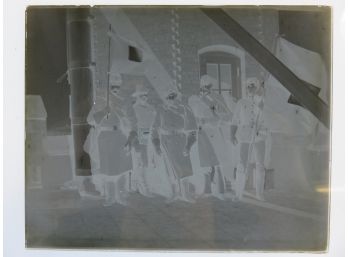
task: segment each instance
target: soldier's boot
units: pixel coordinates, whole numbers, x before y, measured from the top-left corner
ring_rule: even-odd
[[[167,200],[167,203],[170,203],[175,201],[179,201],[192,202],[192,201],[189,196],[189,194],[187,190],[188,186],[187,187],[187,182],[185,178],[178,178],[177,181],[177,187],[175,191],[174,196],[172,199]]]
[[[170,197],[166,199],[166,203],[172,203],[178,200],[180,200],[181,192],[181,190],[180,179],[172,179],[174,180],[170,181],[171,187],[170,185],[171,195]]]
[[[113,182],[115,186],[114,195],[115,201],[120,204],[126,206],[128,203],[128,198],[129,194],[128,187],[129,182],[128,179],[129,177],[127,173],[124,173],[126,174],[119,175],[114,182]]]
[[[211,167],[211,171],[209,173],[205,174],[204,175],[204,180],[205,184],[204,186],[203,197],[211,196],[212,192],[212,182],[214,178],[215,171],[215,167]]]
[[[204,181],[205,183],[204,190],[203,194],[206,195],[204,196],[211,195],[212,191],[211,186],[211,181],[210,174],[204,174]]]
[[[245,187],[246,179],[246,173],[243,165],[241,164],[239,164],[237,168],[236,175],[235,190],[236,196],[236,200],[242,200]]]
[[[225,200],[224,194],[225,192],[225,187],[224,178],[220,167],[217,167],[216,169],[217,171],[213,179],[214,183],[213,182],[214,186],[213,195],[217,198],[221,200]]]
[[[256,198],[261,201],[265,201],[264,196],[265,175],[265,170],[264,166],[260,164],[256,164],[255,180]]]
[[[96,190],[96,187],[92,180],[92,177],[90,176],[76,176],[75,181],[77,182],[75,182],[77,186],[79,193],[81,197],[90,198],[99,199],[102,197],[100,192]]]
[[[187,202],[191,202],[191,203],[195,202],[194,192],[195,190],[191,187],[195,187],[190,182],[188,179],[189,178],[184,178],[183,180],[182,178],[182,183],[184,190],[184,197]]]
[[[105,206],[109,206],[113,205],[116,201],[115,196],[115,186],[114,182],[110,181],[106,181],[108,182],[105,182],[105,200],[103,204]]]
[[[146,197],[152,197],[152,194],[151,194],[147,184],[145,173],[145,168],[140,168],[138,172],[137,181],[137,186],[140,193],[141,194]]]

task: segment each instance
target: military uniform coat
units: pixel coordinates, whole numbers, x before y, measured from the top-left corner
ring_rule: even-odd
[[[222,96],[218,95],[212,93],[206,96],[198,97],[200,96],[193,96],[189,99],[189,103],[195,115],[199,125],[198,134],[198,148],[201,167],[209,167],[223,165],[231,160],[229,150],[226,144],[229,139],[224,137],[221,128],[222,124],[230,123],[232,116],[228,108],[225,104]]]
[[[158,111],[155,120],[153,127],[153,138],[159,138],[161,143],[161,147],[163,151],[169,167],[167,168],[172,170],[176,178],[182,178],[190,176],[193,174],[191,162],[189,156],[185,156],[183,153],[187,142],[187,133],[194,131],[197,129],[196,123],[192,112],[189,107],[181,104],[177,104],[174,106],[166,106]]]

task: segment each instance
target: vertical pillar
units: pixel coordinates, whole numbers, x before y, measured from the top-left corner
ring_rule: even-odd
[[[71,124],[74,148],[75,170],[75,175],[80,176],[91,176],[91,164],[89,155],[84,151],[83,147],[91,126],[87,122],[87,116],[91,109],[93,104],[93,86],[92,57],[91,38],[90,8],[87,7],[69,8],[67,11],[67,55],[68,77],[71,91],[70,102],[70,112]]]

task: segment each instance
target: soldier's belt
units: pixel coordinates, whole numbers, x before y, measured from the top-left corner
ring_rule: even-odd
[[[99,131],[101,132],[102,131],[115,131],[119,128],[116,126],[112,126],[102,127],[103,126],[99,127]]]
[[[138,135],[139,143],[145,145],[146,145],[150,136],[150,129],[148,128],[138,128]]]
[[[146,135],[150,134],[150,128],[138,128],[137,133],[138,131],[138,135]]]
[[[161,135],[181,135],[185,133],[184,130],[165,130],[161,129],[160,132]]]

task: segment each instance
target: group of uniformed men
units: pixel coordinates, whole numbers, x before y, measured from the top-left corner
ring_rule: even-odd
[[[232,110],[225,98],[212,90],[213,80],[209,75],[202,75],[200,83],[200,93],[184,99],[180,92],[173,90],[167,92],[165,100],[159,104],[151,104],[149,100],[149,90],[142,85],[138,85],[133,96],[136,100],[129,109],[116,102],[121,103],[120,88],[123,82],[120,76],[118,82],[109,89],[115,100],[113,104],[107,107],[107,111],[98,111],[92,107],[88,120],[92,128],[85,144],[85,149],[91,157],[93,181],[101,195],[105,200],[105,205],[111,205],[116,202],[126,205],[129,192],[135,191],[147,197],[162,195],[169,202],[179,200],[193,203],[198,197],[213,196],[223,200],[229,198],[236,200],[242,199],[248,174],[255,168],[254,176],[255,194],[257,199],[264,200],[263,195],[265,172],[265,140],[267,133],[263,117],[263,102],[264,88],[257,78],[249,78],[246,82],[246,96],[238,101]],[[229,177],[233,190],[226,190],[226,181]]]

